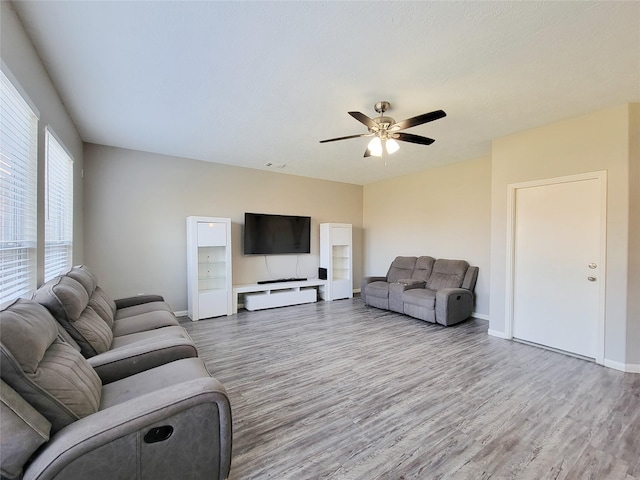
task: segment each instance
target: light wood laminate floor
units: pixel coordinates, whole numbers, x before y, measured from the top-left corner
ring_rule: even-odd
[[[551,351],[487,336],[487,321],[472,319],[454,327],[442,327],[364,305],[360,298],[250,312],[241,310],[237,315],[184,323],[212,375],[224,384],[232,404],[234,439],[230,480],[269,479],[386,479],[393,480],[408,479],[557,479],[640,480],[640,375],[624,373]]]

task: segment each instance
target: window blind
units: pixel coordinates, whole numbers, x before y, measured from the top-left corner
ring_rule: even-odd
[[[46,152],[45,195],[45,246],[44,279],[47,281],[71,268],[72,258],[73,234],[73,160],[64,148],[58,141],[48,127],[45,133]]]
[[[0,307],[4,307],[13,300],[28,293],[36,287],[36,241],[37,147],[37,116],[4,73],[0,71],[0,238]]]

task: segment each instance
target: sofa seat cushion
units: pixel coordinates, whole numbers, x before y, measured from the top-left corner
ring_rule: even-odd
[[[403,293],[403,302],[412,304],[416,305],[433,310],[435,309],[436,292],[427,288],[420,288],[408,290]]]
[[[211,376],[200,358],[185,358],[122,379],[103,386],[100,408],[102,410],[122,403],[148,393],[175,386],[179,382],[185,382]]]
[[[179,326],[179,322],[172,312],[161,310],[163,311],[154,311],[131,316],[115,320],[113,326],[113,335],[116,337],[147,331],[170,326]]]
[[[389,293],[389,283],[385,281],[378,281],[370,283],[366,286],[366,293],[367,297],[372,296],[370,297],[375,297],[384,299],[388,299]]]
[[[111,348],[108,352],[90,358],[89,362],[99,375],[104,385],[141,372],[184,358],[198,357],[197,348],[184,328],[175,326],[161,328],[145,332],[141,332],[114,338]]]
[[[150,302],[123,308],[117,310],[115,316],[115,320],[119,320],[146,313],[162,311],[173,313],[172,309],[170,307],[166,302],[160,301],[156,301],[154,302]]]
[[[405,291],[402,296],[404,313],[410,316],[434,323],[435,323],[435,312],[436,292],[426,288],[419,288]]]
[[[0,327],[2,335],[0,366],[2,379],[28,402],[52,424],[52,433],[57,431],[76,420],[96,412],[100,402],[101,380],[83,356],[70,345],[59,338],[57,323],[48,310],[35,302],[19,299],[2,312],[0,316]]]
[[[170,326],[157,329],[130,334],[117,337],[114,337],[111,345],[111,349],[115,349],[130,345],[145,343],[152,340],[163,339],[168,338],[192,340],[187,331],[182,326]]]

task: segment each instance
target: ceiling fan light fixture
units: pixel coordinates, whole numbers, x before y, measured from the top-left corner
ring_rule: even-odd
[[[386,142],[386,150],[388,154],[392,154],[398,151],[400,147],[397,141],[393,139],[387,139]]]
[[[382,149],[383,149],[381,140],[380,138],[376,136],[369,142],[368,147],[369,150],[371,155],[374,156],[381,157],[382,155]]]

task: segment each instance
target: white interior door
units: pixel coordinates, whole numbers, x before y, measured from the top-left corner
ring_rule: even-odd
[[[596,359],[601,356],[599,329],[604,324],[601,293],[601,284],[605,279],[604,261],[603,196],[604,182],[599,178],[585,179],[519,188],[515,192],[513,299],[513,334],[515,338]]]

